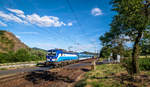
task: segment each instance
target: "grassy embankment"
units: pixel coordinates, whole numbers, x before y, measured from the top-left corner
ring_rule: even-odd
[[[13,69],[24,68],[29,67],[33,67],[37,66],[38,63],[44,63],[46,61],[44,60],[42,61],[33,61],[21,62],[7,63],[0,63],[0,70],[6,70]],[[5,67],[4,68],[4,66],[5,66]]]
[[[133,76],[131,76],[127,73],[126,69],[119,64],[105,64],[101,65],[97,65],[95,70],[89,72],[85,74],[85,78],[77,83],[75,87],[148,87],[150,84],[150,71],[141,71],[141,74],[137,76],[131,77]]]

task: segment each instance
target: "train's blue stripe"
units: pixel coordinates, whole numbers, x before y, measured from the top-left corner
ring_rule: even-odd
[[[73,56],[68,56],[64,57],[62,56],[58,58],[57,62],[70,60],[77,60],[79,58],[77,56],[71,57]]]

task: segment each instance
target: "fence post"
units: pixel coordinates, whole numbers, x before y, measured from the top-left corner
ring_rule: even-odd
[[[94,70],[96,69],[96,62],[95,60],[92,62],[91,69]]]

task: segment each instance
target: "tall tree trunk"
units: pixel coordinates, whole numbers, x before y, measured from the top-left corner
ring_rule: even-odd
[[[138,60],[139,56],[139,43],[142,36],[142,32],[139,32],[137,37],[136,38],[133,49],[132,58],[132,69],[133,67],[132,72],[134,74],[139,74],[140,73]]]
[[[146,58],[148,58],[148,55],[146,53]]]

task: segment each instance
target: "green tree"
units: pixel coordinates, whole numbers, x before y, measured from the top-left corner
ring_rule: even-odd
[[[3,53],[0,53],[0,63],[4,63],[15,62],[19,62],[32,61],[45,60],[46,52],[46,51],[39,49],[22,49],[24,48],[17,50],[16,52],[12,51],[7,52]]]
[[[132,73],[134,74],[138,74],[139,72],[139,66],[138,62],[139,54],[139,44],[141,40],[142,35],[145,34],[145,30],[146,32],[149,28],[149,19],[150,21],[149,13],[150,1],[148,0],[112,0],[113,10],[117,12],[117,14],[118,15],[114,16],[118,18],[112,21],[116,21],[119,25],[116,26],[120,27],[120,29],[121,33],[122,33],[128,36],[133,39],[134,43],[132,54]]]
[[[34,60],[45,60],[46,58],[47,51],[46,50],[34,47],[34,49],[33,47],[30,51],[31,55],[35,56]]]
[[[37,50],[33,49],[30,51],[30,54],[35,57],[34,58],[33,60],[45,60],[46,53],[47,52],[42,50],[36,49]]]
[[[15,56],[14,57],[14,52],[12,51],[7,52],[9,53],[0,53],[0,63],[6,63],[13,62],[13,60]]]
[[[126,38],[126,36],[121,32],[119,23],[117,18],[119,17],[115,16],[114,19],[110,25],[111,27],[110,31],[105,33],[104,35],[99,38],[101,41],[103,46],[108,48],[111,49],[111,54],[112,52],[115,56],[116,54],[116,53],[121,55],[122,58],[124,55],[124,46],[125,44],[124,43],[130,39]],[[106,51],[106,48],[105,49]]]
[[[132,48],[129,47],[125,47],[124,54],[124,58],[131,58],[132,56]]]
[[[147,59],[147,55],[150,55],[150,48],[149,50],[150,46],[150,37],[149,33],[150,35],[150,30],[148,31],[144,31],[147,33],[143,34],[143,37],[140,43],[141,49],[141,55],[146,56]]]
[[[31,60],[31,55],[30,55],[28,50],[24,49],[20,49],[18,50],[17,50],[15,54],[15,58],[13,58],[14,60],[12,61],[18,62],[31,61],[32,59]]]
[[[107,47],[109,46],[105,46],[101,49],[100,53],[100,57],[103,58],[108,58],[110,56],[111,52],[111,48]]]

